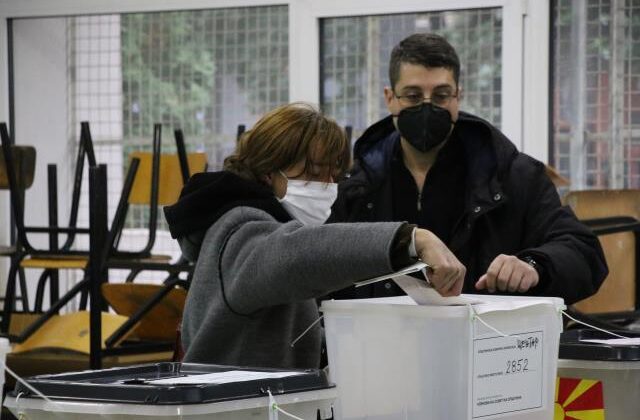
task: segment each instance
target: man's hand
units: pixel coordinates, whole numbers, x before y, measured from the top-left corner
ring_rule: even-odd
[[[461,293],[465,278],[466,268],[437,236],[428,230],[422,229],[416,229],[415,236],[415,245],[418,256],[420,260],[429,265],[429,279],[437,292],[443,296],[456,296]]]
[[[538,284],[539,280],[539,275],[535,268],[526,262],[514,256],[501,254],[495,258],[484,275],[483,274],[475,285],[477,290],[486,289],[490,292],[500,291],[517,292],[525,292]]]

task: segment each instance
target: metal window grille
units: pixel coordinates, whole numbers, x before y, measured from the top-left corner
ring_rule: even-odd
[[[563,175],[571,179],[573,189],[596,188],[639,188],[640,181],[640,0],[590,0],[582,2],[555,0],[552,5],[554,18],[552,35],[553,57],[553,132],[552,147],[554,163]]]
[[[220,169],[224,158],[234,149],[238,124],[252,125],[264,112],[288,101],[288,6],[266,6],[205,10],[77,17],[68,19],[69,95],[71,138],[75,149],[79,135],[79,121],[90,121],[98,161],[109,165],[109,203],[116,203],[120,194],[123,174],[128,164],[128,154],[134,150],[151,150],[153,123],[163,123],[163,153],[175,152],[173,129],[183,128],[188,151],[204,151],[208,154],[209,170]],[[135,233],[146,226],[148,211],[142,206],[131,206],[126,228],[133,234],[122,241],[123,248],[139,248]],[[154,252],[178,254],[177,244],[170,237],[161,215],[158,238]],[[87,214],[88,198],[85,190],[82,214]]]
[[[456,49],[461,62],[461,85],[464,91],[464,99],[461,103],[462,108],[485,118],[500,127],[501,109],[502,12],[500,7],[468,10],[374,16],[329,18],[321,20],[321,60],[322,102],[324,110],[341,124],[353,126],[356,133],[361,133],[366,127],[387,114],[386,106],[382,94],[384,86],[388,84],[388,67],[391,50],[400,40],[413,33],[420,32],[434,32],[444,36]]]
[[[68,79],[69,129],[68,156],[75,156],[80,135],[80,121],[90,121],[94,148],[98,162],[107,164],[109,173],[108,195],[110,203],[116,203],[119,197],[122,183],[122,93],[120,38],[120,17],[116,15],[105,15],[67,18],[67,41]],[[88,182],[84,181],[79,214],[79,225],[88,226]],[[84,234],[77,238],[78,247],[84,248],[88,247],[88,239]],[[71,164],[66,166],[68,179],[72,179],[75,168]],[[88,168],[85,164],[84,180],[88,180]],[[115,211],[115,205],[109,208],[110,217]],[[74,187],[69,182],[69,188]]]

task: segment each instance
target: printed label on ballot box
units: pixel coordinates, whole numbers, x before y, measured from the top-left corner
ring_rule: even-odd
[[[472,394],[473,418],[484,418],[496,415],[540,408],[542,407],[543,385],[543,331],[531,331],[514,333],[506,337],[501,336],[479,337],[474,339]]]

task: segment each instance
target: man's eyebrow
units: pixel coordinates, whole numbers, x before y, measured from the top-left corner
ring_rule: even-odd
[[[414,85],[410,85],[406,86],[401,89],[402,91],[411,90],[420,90],[421,92],[422,88],[420,86]]]
[[[433,90],[443,89],[446,88],[454,90],[456,88],[455,87],[447,83],[443,83],[434,87]],[[402,91],[411,90],[418,90],[422,91],[422,87],[417,85],[409,85],[407,86],[406,86],[401,89]]]
[[[454,90],[455,88],[455,87],[449,84],[443,84],[435,86],[433,90],[435,90],[433,91],[446,88],[449,89]]]

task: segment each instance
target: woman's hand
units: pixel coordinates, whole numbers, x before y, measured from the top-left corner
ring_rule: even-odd
[[[427,229],[416,229],[415,236],[415,245],[418,256],[421,261],[429,265],[429,279],[437,292],[443,296],[456,296],[460,294],[463,287],[466,270],[464,266],[439,238]]]

